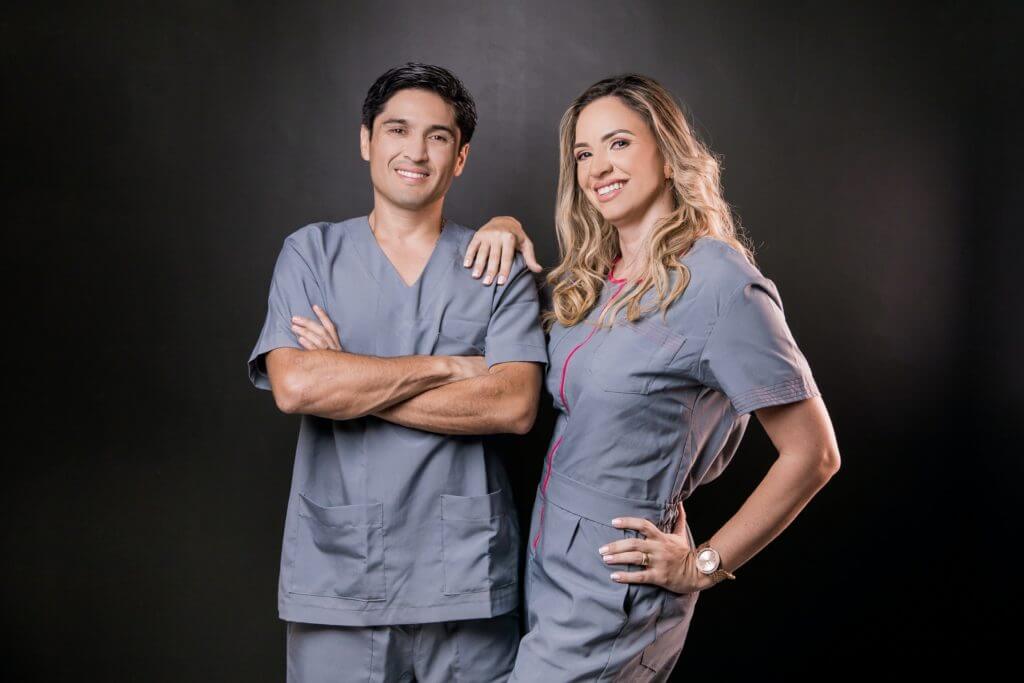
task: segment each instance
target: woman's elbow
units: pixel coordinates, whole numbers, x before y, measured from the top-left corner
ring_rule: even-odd
[[[841,458],[837,448],[828,448],[821,459],[822,464],[822,468],[826,475],[826,478],[830,478],[838,472],[841,466]]]

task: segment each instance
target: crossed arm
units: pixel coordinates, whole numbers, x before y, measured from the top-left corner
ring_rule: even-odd
[[[339,348],[332,325],[329,331],[322,325],[312,334],[315,323],[306,320],[307,329],[300,338],[306,350],[284,347],[272,350],[266,356],[267,371],[276,403],[283,412],[310,414],[337,420],[353,419],[371,414],[399,425],[446,434],[489,434],[507,432],[524,434],[530,430],[536,416],[541,378],[540,365],[530,362],[498,363],[487,370],[481,357],[441,356],[406,356],[386,358],[348,353]],[[322,320],[331,324],[324,314]]]

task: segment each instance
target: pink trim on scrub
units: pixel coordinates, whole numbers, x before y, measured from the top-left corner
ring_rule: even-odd
[[[583,341],[576,345],[567,355],[562,367],[561,372],[559,393],[567,415],[570,414],[569,406],[565,394],[565,384],[568,365],[573,355],[589,341],[598,328],[595,326]],[[601,311],[601,315],[621,292],[625,285],[626,278],[613,278],[615,267],[621,257],[616,257],[607,278],[610,282],[619,284],[618,288],[612,295]],[[545,476],[541,485],[541,493],[546,493],[554,456],[562,442],[561,435],[548,455]],[[545,505],[542,501],[538,523],[538,531],[533,541],[532,546],[535,551],[541,535]]]

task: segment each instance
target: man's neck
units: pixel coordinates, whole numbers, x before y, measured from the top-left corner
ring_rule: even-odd
[[[376,200],[374,208],[369,216],[369,222],[378,239],[401,242],[414,241],[422,241],[433,243],[441,230],[443,201],[439,201],[420,209],[409,210]]]

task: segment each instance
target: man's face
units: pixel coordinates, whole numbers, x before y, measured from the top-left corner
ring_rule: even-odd
[[[372,138],[365,126],[361,126],[361,155],[370,165],[371,180],[376,192],[386,200],[409,211],[421,209],[443,198],[451,184],[453,177],[461,174],[469,151],[468,144],[459,149],[460,132],[456,124],[453,108],[439,96],[428,90],[411,88],[401,90],[392,95],[374,121]]]

